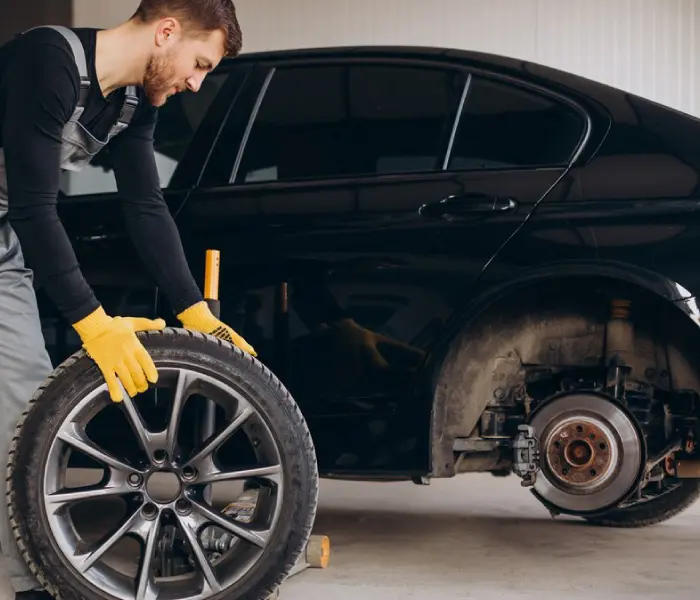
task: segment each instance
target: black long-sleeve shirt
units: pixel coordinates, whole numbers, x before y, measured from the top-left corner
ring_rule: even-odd
[[[64,125],[72,116],[79,94],[79,74],[70,45],[59,32],[49,29],[37,29],[12,40],[0,48],[0,144],[5,156],[9,203],[8,219],[19,239],[27,266],[33,270],[37,281],[66,319],[73,324],[99,306],[99,301],[83,276],[70,241],[57,214],[56,205],[59,188],[61,136]],[[153,149],[153,140],[157,112],[139,88],[140,103],[129,127],[111,140],[108,145],[127,228],[140,256],[177,313],[203,298],[188,267],[178,232],[162,195]],[[92,86],[81,122],[97,139],[104,139],[117,118],[123,102],[124,89],[118,90],[105,99],[101,91],[95,68],[96,29],[74,29],[84,46]]]

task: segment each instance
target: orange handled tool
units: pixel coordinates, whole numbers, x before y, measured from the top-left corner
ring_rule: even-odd
[[[220,251],[210,249],[206,251],[205,270],[204,295],[205,300],[214,316],[220,319],[219,283],[220,267]]]

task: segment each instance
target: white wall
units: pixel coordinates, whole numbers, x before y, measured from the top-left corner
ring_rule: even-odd
[[[270,49],[362,44],[435,45],[495,52],[536,61],[605,82],[700,116],[700,80],[697,74],[697,55],[700,48],[700,0],[487,0],[376,0],[235,0],[244,33],[245,52]],[[131,16],[139,0],[73,0],[75,25],[109,27]]]

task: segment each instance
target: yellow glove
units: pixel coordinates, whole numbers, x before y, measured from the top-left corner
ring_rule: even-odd
[[[148,390],[148,382],[157,383],[158,373],[153,361],[142,344],[135,335],[137,331],[157,330],[165,328],[165,322],[161,319],[154,320],[139,318],[110,317],[105,313],[104,308],[100,307],[73,326],[83,342],[83,347],[100,369],[106,381],[111,398],[115,403],[123,400],[117,377],[130,397]]]
[[[181,313],[177,315],[178,320],[182,323],[185,329],[193,330],[212,335],[220,339],[230,342],[239,348],[255,357],[257,354],[251,345],[247,342],[231,328],[215,317],[211,311],[205,300],[190,307]]]
[[[129,323],[133,328],[135,332],[162,330],[165,328],[166,324],[164,320],[159,318],[154,320],[141,317],[120,317]]]

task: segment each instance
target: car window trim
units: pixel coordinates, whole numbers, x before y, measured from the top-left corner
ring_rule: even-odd
[[[471,84],[473,77],[471,73],[467,73],[467,77],[458,106],[453,124],[449,142],[443,161],[442,172],[447,172],[449,163],[452,153],[454,144],[462,118],[467,97],[471,88]]]
[[[248,117],[244,135],[239,144],[233,167],[225,186],[247,186],[274,183],[278,184],[307,183],[316,178],[309,178],[268,182],[236,182],[241,163],[260,109],[268,91],[271,81],[278,69],[283,68],[331,66],[338,65],[343,66],[355,64],[364,65],[375,63],[381,65],[402,65],[420,68],[421,67],[462,73],[467,77],[458,108],[452,126],[453,130],[448,149],[443,158],[443,166],[440,170],[413,172],[409,174],[421,176],[439,175],[452,172],[445,167],[449,162],[453,148],[453,139],[457,132],[461,121],[464,106],[468,98],[474,76],[488,80],[493,80],[512,86],[519,87],[567,105],[575,110],[583,117],[584,123],[583,133],[564,164],[550,165],[539,165],[529,168],[570,168],[579,159],[592,135],[592,119],[588,111],[578,102],[564,93],[543,86],[531,81],[496,71],[482,68],[454,59],[444,60],[421,57],[386,57],[370,56],[352,56],[306,57],[272,60],[264,64],[268,71],[258,93],[253,110]],[[339,180],[377,178],[378,174],[358,174],[328,177],[324,177],[322,181],[329,182]],[[409,173],[382,174],[382,177],[392,177],[408,175]]]
[[[549,165],[555,168],[569,167],[577,162],[583,152],[592,134],[592,121],[590,113],[579,103],[572,98],[565,94],[530,81],[499,72],[472,66],[467,66],[466,70],[478,79],[489,81],[490,80],[518,88],[522,88],[542,96],[567,105],[575,110],[584,118],[584,130],[577,144],[574,148],[564,165]],[[546,168],[548,165],[538,165],[537,168]],[[458,120],[463,116],[460,112]]]
[[[238,150],[232,170],[229,176],[229,185],[233,185],[237,176],[244,153],[247,146],[250,135],[258,115],[260,108],[268,90],[271,81],[278,68],[273,65],[268,71],[262,84],[254,105],[252,109],[242,138],[239,144]]]
[[[247,186],[252,185],[244,182],[236,183],[236,179],[248,141],[260,108],[264,100],[273,77],[279,68],[293,68],[302,66],[312,68],[320,66],[346,66],[350,64],[366,65],[374,63],[384,66],[394,64],[413,67],[426,67],[463,74],[469,79],[469,74],[462,65],[456,62],[437,61],[423,58],[416,59],[409,57],[398,58],[366,57],[342,57],[326,57],[319,59],[310,59],[306,58],[276,61],[268,63],[269,71],[261,87],[253,109],[247,122],[244,136],[239,145],[237,154],[232,171],[229,176],[228,185]],[[326,181],[333,181],[340,178],[345,179],[359,177],[377,177],[377,174],[359,174],[355,176],[340,176],[322,178]],[[426,175],[444,173],[443,169],[433,171],[415,172],[413,173]],[[296,179],[288,183],[307,181],[310,179]],[[452,127],[459,122],[457,112]],[[406,175],[403,173],[385,174],[389,176]],[[285,183],[284,180],[277,183]]]

